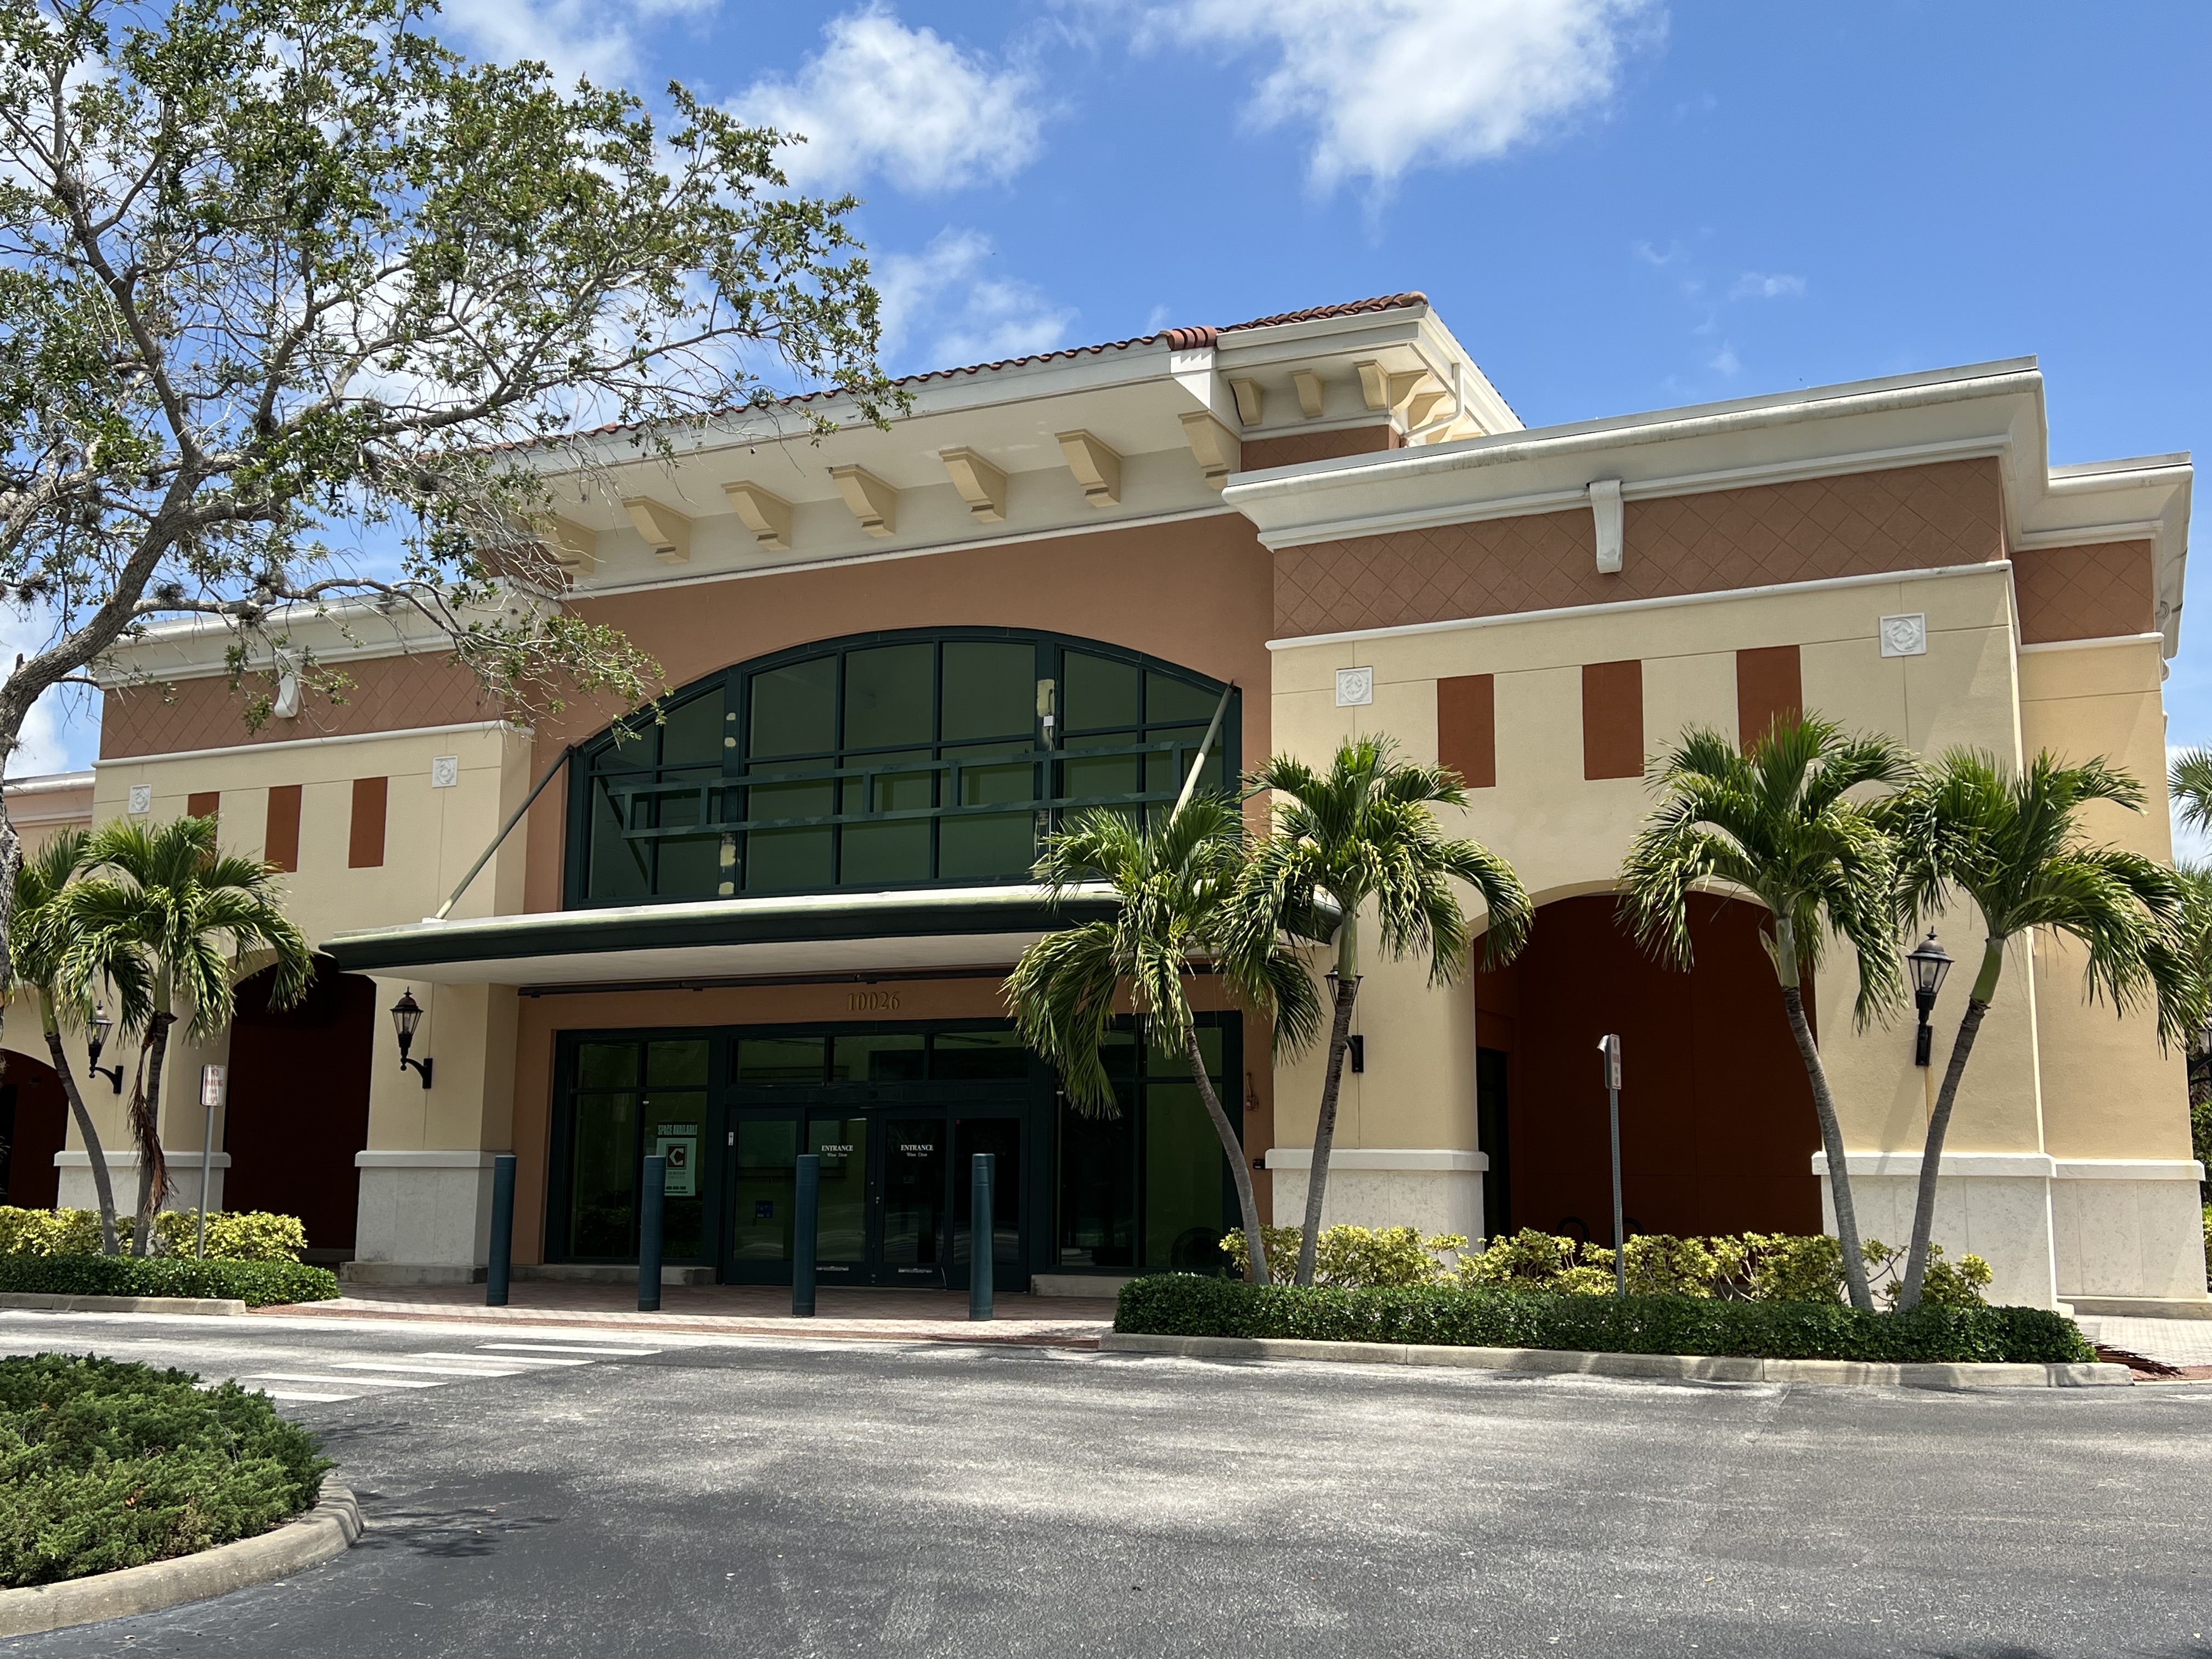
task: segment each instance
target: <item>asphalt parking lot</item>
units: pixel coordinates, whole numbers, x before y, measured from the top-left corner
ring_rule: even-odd
[[[1670,1655],[2212,1656],[2212,1383],[2003,1395],[1538,1377],[1308,1364],[1231,1364],[1038,1349],[670,1337],[401,1322],[231,1321],[11,1315],[0,1319],[0,1350],[97,1351],[247,1380],[323,1433],[372,1528],[346,1556],[293,1579],[170,1612],[0,1644],[21,1655],[626,1656],[630,1655]]]

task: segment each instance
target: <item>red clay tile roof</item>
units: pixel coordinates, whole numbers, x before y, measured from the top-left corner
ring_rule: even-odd
[[[1122,350],[1164,339],[1176,351],[1214,346],[1221,336],[1241,331],[1401,308],[1427,303],[1426,295],[1417,290],[1405,292],[1272,315],[1220,327],[1205,325],[1174,328],[1121,340],[1031,354],[991,362],[895,377],[893,385],[909,386],[936,380],[976,374],[1031,363]],[[779,404],[793,404],[837,396],[836,387],[790,395],[774,400]],[[569,435],[586,437],[635,429],[636,423],[611,422]],[[495,445],[499,448],[531,447],[527,441]]]

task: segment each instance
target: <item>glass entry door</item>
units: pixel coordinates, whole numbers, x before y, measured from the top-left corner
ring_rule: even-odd
[[[951,1162],[943,1115],[888,1116],[883,1142],[883,1197],[881,1223],[881,1282],[936,1288],[946,1285],[948,1171]]]

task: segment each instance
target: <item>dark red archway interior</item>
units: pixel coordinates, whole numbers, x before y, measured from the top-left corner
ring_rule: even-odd
[[[65,1145],[68,1113],[67,1099],[59,1079],[51,1066],[21,1053],[9,1051],[0,1061],[0,1201],[15,1207],[51,1208],[57,1202],[58,1177],[53,1158]]]
[[[226,1209],[273,1211],[301,1218],[313,1250],[350,1255],[355,1239],[359,1179],[354,1156],[366,1146],[375,1009],[375,986],[366,977],[340,974],[326,960],[319,960],[317,976],[301,1001],[285,1010],[270,1009],[266,971],[240,983],[232,1036],[228,1121],[222,1144],[232,1158],[223,1191]]]
[[[1508,1200],[1510,1226],[1573,1231],[1608,1243],[1612,1234],[1608,1116],[1596,1045],[1604,1033],[1620,1033],[1625,1056],[1621,1103],[1624,1207],[1632,1231],[1697,1236],[1749,1231],[1816,1233],[1822,1229],[1820,1191],[1809,1163],[1820,1141],[1810,1090],[1759,933],[1765,912],[1747,902],[1701,896],[1691,899],[1694,970],[1677,973],[1654,963],[1619,925],[1614,896],[1599,894],[1542,906],[1524,953],[1507,969],[1476,976],[1486,1151],[1507,1163],[1506,1178],[1486,1190]]]

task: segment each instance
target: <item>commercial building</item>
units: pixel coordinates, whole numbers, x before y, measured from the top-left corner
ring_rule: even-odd
[[[1233,1206],[1215,1140],[1182,1066],[1118,1038],[1119,1115],[1078,1115],[1011,1030],[998,985],[1023,946],[1056,922],[1027,878],[1038,837],[1080,803],[1170,801],[1226,698],[1206,775],[1225,780],[1274,750],[1322,759],[1346,733],[1379,731],[1465,775],[1471,805],[1446,817],[1512,860],[1540,907],[1529,949],[1510,968],[1432,990],[1420,964],[1370,961],[1329,1192],[1334,1218],[1484,1234],[1521,1224],[1610,1231],[1598,1034],[1624,1035],[1627,1212],[1644,1231],[1814,1230],[1824,1216],[1819,1134],[1750,904],[1700,900],[1693,972],[1656,967],[1615,925],[1610,892],[1648,800],[1645,759],[1693,722],[1743,733],[1799,708],[1935,750],[2106,755],[2155,787],[2163,771],[2162,665],[2177,647],[2191,483],[2184,456],[2052,467],[2039,369],[2024,359],[1528,430],[1419,294],[915,376],[910,410],[880,430],[823,396],[676,439],[671,457],[627,429],[594,434],[591,465],[561,477],[557,549],[577,614],[620,628],[665,667],[665,715],[618,742],[605,706],[514,729],[404,610],[361,611],[301,629],[355,689],[248,731],[215,627],[160,628],[110,665],[91,816],[219,811],[227,844],[279,864],[325,969],[302,1008],[271,1013],[249,985],[239,1027],[205,1054],[179,1044],[176,1073],[228,1058],[234,1097],[217,1165],[228,1202],[292,1208],[364,1279],[466,1279],[486,1258],[492,1156],[519,1155],[518,1261],[581,1273],[632,1260],[639,1159],[672,1155],[667,1258],[709,1279],[762,1282],[788,1276],[793,1156],[823,1154],[824,1279],[932,1285],[966,1273],[965,1154],[999,1152],[1000,1281],[1063,1289],[1159,1267],[1206,1267]],[[2112,1308],[2207,1304],[2182,1065],[2142,1019],[2087,1003],[2071,947],[2039,938],[2009,972],[1975,1054],[1947,1152],[1938,1238],[1990,1258],[2006,1299]],[[1908,1024],[1855,1030],[1850,966],[1832,961],[1815,997],[1866,1230],[1895,1241],[1906,1231],[1929,1094]],[[1199,981],[1205,1044],[1277,1218],[1302,1207],[1321,1056],[1273,1062],[1264,1031]],[[192,1202],[200,1116],[173,1080],[165,1131]],[[2098,809],[2097,834],[2166,858],[2166,817]],[[409,988],[426,1011],[404,1071],[385,1012]],[[8,1075],[35,1078],[37,1035],[15,1018]],[[59,1194],[81,1199],[82,1154],[62,1148]],[[98,1086],[103,1132],[121,1144],[121,1101]],[[1941,924],[1955,955],[1980,945],[1963,915]],[[1944,989],[1939,1027],[1963,1007],[1965,974]]]

